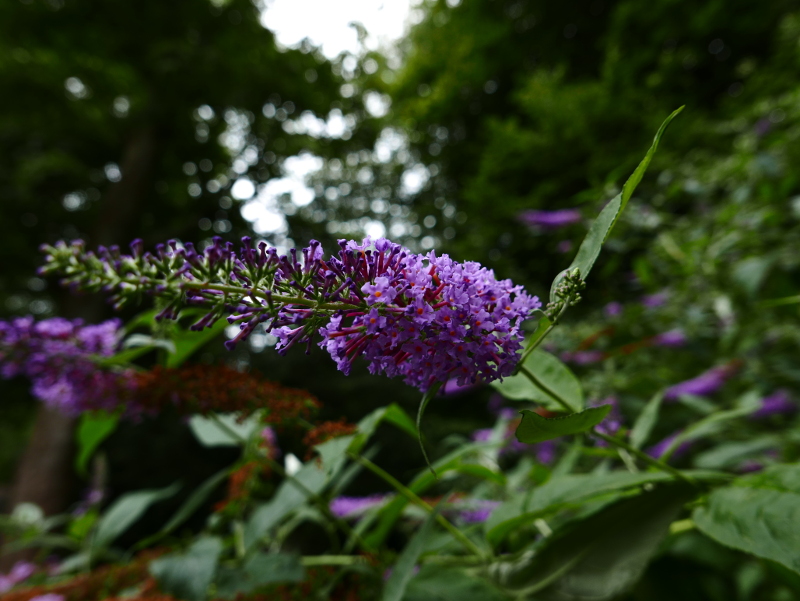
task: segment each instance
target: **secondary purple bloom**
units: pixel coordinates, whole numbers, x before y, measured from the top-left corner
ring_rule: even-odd
[[[482,500],[475,500],[466,502],[467,508],[461,510],[458,516],[461,521],[465,523],[483,523],[488,519],[495,508],[500,505],[500,501]]]
[[[565,352],[561,353],[560,358],[567,363],[572,363],[578,365],[586,365],[596,363],[603,360],[605,357],[605,353],[597,350],[589,350],[585,351],[581,351]]]
[[[758,410],[749,415],[750,419],[762,419],[777,415],[791,414],[798,410],[798,406],[796,402],[792,400],[790,393],[787,390],[781,389],[766,397],[761,400],[761,405]]]
[[[643,306],[647,308],[656,308],[663,305],[668,301],[669,295],[667,291],[663,291],[658,293],[647,295],[641,298],[640,301]]]
[[[37,596],[30,599],[29,601],[66,601],[66,596],[52,593],[48,593],[46,594]]]
[[[651,340],[655,346],[672,347],[679,347],[683,346],[687,343],[688,339],[685,333],[679,329],[674,329],[654,336]]]
[[[394,495],[386,494],[378,494],[364,497],[348,497],[344,496],[333,499],[330,503],[330,509],[332,514],[337,517],[347,519],[355,519],[359,518],[369,509],[380,506],[386,503]]]
[[[611,317],[616,316],[622,313],[623,308],[622,304],[616,301],[612,301],[605,306],[603,310],[606,316]]]
[[[667,389],[664,396],[664,400],[677,400],[681,395],[688,394],[699,396],[708,396],[718,391],[730,377],[734,375],[738,369],[738,363],[731,362],[731,363],[713,368],[694,378],[677,384]]]
[[[129,386],[130,373],[99,368],[93,358],[111,356],[116,351],[121,334],[120,320],[112,320],[96,325],[84,325],[82,321],[54,318],[37,322],[31,317],[24,317],[0,322],[0,375],[5,378],[24,376],[31,380],[33,395],[48,405],[69,413],[78,413],[88,409],[111,408],[117,405],[120,394]]]
[[[581,221],[582,217],[580,211],[576,209],[561,209],[557,210],[528,210],[521,212],[518,216],[519,220],[528,226],[552,230],[561,228]]]
[[[7,592],[9,590],[18,584],[28,579],[36,570],[35,564],[23,561],[20,561],[15,563],[10,572],[5,575],[0,575],[0,594]]]
[[[596,426],[596,430],[608,436],[614,436],[621,429],[623,418],[620,410],[618,398],[612,396],[597,402],[590,404],[590,408],[605,405],[611,405],[611,410],[603,421]],[[598,446],[605,446],[607,443],[601,439],[597,441]]]
[[[659,459],[662,457],[675,440],[682,432],[682,430],[678,430],[665,438],[648,449],[647,453],[654,458]],[[671,455],[672,458],[677,459],[686,454],[692,446],[693,441],[689,440],[680,443]]]

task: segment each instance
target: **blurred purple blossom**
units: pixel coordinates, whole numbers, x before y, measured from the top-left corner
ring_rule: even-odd
[[[612,301],[606,305],[603,310],[606,316],[611,317],[616,316],[622,313],[623,308],[622,304],[616,301]]]
[[[459,514],[459,519],[465,523],[483,523],[488,519],[495,508],[501,504],[499,501],[485,500],[475,500],[467,503],[467,508],[461,510]]]
[[[686,334],[680,329],[674,329],[654,336],[651,340],[653,345],[665,347],[680,347],[685,345],[688,341]]]
[[[340,518],[353,519],[358,519],[368,510],[386,503],[393,495],[388,494],[377,494],[363,497],[349,497],[343,496],[333,499],[330,503],[330,510],[333,515]]]
[[[29,316],[0,322],[0,375],[5,378],[24,376],[32,381],[32,394],[46,404],[74,414],[89,409],[112,408],[118,405],[119,395],[131,386],[131,373],[99,368],[93,358],[112,356],[116,350],[121,336],[120,320],[111,320],[95,325],[83,325],[82,321],[53,318],[37,322]]]
[[[643,296],[640,300],[641,304],[646,308],[656,308],[665,304],[669,298],[669,294],[666,290],[649,295]]]
[[[29,601],[64,601],[66,600],[65,596],[53,593],[49,593],[37,596],[29,599]]]
[[[458,378],[451,378],[446,381],[441,388],[439,394],[443,396],[453,396],[468,392],[480,386],[482,384],[474,383],[458,384]]]
[[[611,410],[603,421],[595,427],[597,431],[608,436],[615,436],[622,426],[623,417],[620,410],[618,398],[612,396],[600,401],[590,403],[589,406],[594,407],[605,405],[611,405]],[[606,442],[598,439],[596,443],[599,446],[608,446]]]
[[[18,584],[28,579],[36,570],[36,565],[32,563],[23,561],[17,561],[7,575],[0,575],[0,594],[5,593]]]
[[[682,430],[678,430],[665,438],[648,449],[647,448],[647,453],[651,456],[657,459],[660,459],[675,440],[682,432]],[[679,444],[671,455],[671,458],[677,459],[686,454],[692,446],[693,442],[694,441],[688,440]]]
[[[723,386],[726,381],[736,373],[738,365],[732,362],[731,363],[713,368],[692,379],[676,384],[667,389],[664,395],[664,400],[677,400],[681,395],[688,394],[699,396],[707,396],[716,392]]]
[[[519,220],[528,226],[552,230],[558,229],[581,221],[582,217],[580,211],[576,209],[561,209],[557,210],[528,210],[521,212],[518,216]]]
[[[569,351],[561,353],[560,357],[564,362],[571,363],[578,365],[586,365],[596,363],[603,360],[605,357],[605,353],[598,350],[585,350],[583,351],[575,351],[569,352]]]
[[[568,253],[573,249],[573,244],[571,240],[562,240],[557,244],[556,248],[558,252],[563,254]]]
[[[777,415],[791,414],[798,410],[798,406],[796,402],[792,400],[790,393],[786,389],[781,389],[768,396],[761,399],[761,406],[749,416],[752,419],[762,419]]]

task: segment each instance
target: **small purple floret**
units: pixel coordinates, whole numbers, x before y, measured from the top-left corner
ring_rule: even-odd
[[[519,220],[525,224],[532,227],[552,230],[561,228],[581,221],[582,217],[580,211],[576,209],[560,209],[558,210],[528,210],[521,212],[518,216]]]

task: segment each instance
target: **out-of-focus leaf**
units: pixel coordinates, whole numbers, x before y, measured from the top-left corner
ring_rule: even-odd
[[[163,534],[168,534],[172,532],[192,516],[209,496],[227,477],[229,473],[229,469],[223,469],[206,480],[190,495],[160,532]]]
[[[584,399],[583,390],[579,380],[565,364],[553,355],[540,349],[535,349],[524,363],[524,367],[529,370],[549,388],[568,401],[577,410],[584,408]],[[518,374],[499,381],[492,382],[492,386],[500,392],[504,397],[514,400],[527,400],[539,403],[551,410],[558,411],[563,411],[563,407],[547,392],[535,384],[523,374]]]
[[[660,407],[663,399],[663,390],[652,397],[650,401],[647,403],[638,417],[630,433],[630,443],[634,448],[639,449],[646,443],[657,421]]]
[[[777,562],[800,574],[800,515],[800,464],[774,466],[759,474],[738,478],[732,485],[714,490],[709,496],[706,504],[695,509],[692,519],[701,531],[724,545]]]
[[[78,450],[75,462],[76,471],[82,476],[86,475],[88,462],[97,448],[117,427],[120,416],[101,411],[82,413],[76,433]]]
[[[281,484],[272,499],[257,508],[250,517],[245,527],[245,546],[249,549],[292,512],[306,503],[311,494],[319,494],[329,481],[328,474],[316,461],[312,460],[305,464],[293,477],[285,479]]]
[[[640,577],[683,505],[697,494],[697,490],[682,484],[669,484],[616,503],[586,518],[563,533],[555,533],[532,553],[515,562],[499,562],[492,567],[492,573],[501,586],[522,596],[536,594],[536,598],[545,601],[578,601],[589,600],[604,601],[617,598],[631,588]]]
[[[388,422],[393,424],[413,437],[416,437],[416,428],[412,419],[400,406],[395,403],[391,403],[386,409],[384,419]]]
[[[695,467],[703,469],[723,469],[733,467],[741,461],[752,458],[765,451],[777,448],[781,442],[779,436],[767,435],[750,440],[724,443],[695,456],[693,463]]]
[[[188,601],[204,601],[207,596],[208,587],[213,580],[223,545],[221,540],[216,537],[203,537],[196,541],[185,553],[166,556],[154,560],[150,565],[150,573],[158,580],[161,590],[179,599],[184,599]]]
[[[458,568],[445,568],[426,564],[415,577],[408,584],[403,601],[506,601],[509,597],[485,579],[464,569]]]
[[[754,297],[763,283],[774,261],[772,257],[750,257],[741,261],[735,265],[732,271],[732,275],[734,280],[750,297]]]
[[[124,532],[144,514],[151,505],[162,500],[170,497],[178,491],[180,486],[177,482],[170,486],[159,490],[145,490],[126,494],[116,501],[102,516],[99,520],[92,541],[93,549],[101,549],[108,546],[120,535]]]
[[[561,510],[594,500],[607,495],[623,492],[629,493],[646,484],[672,481],[674,477],[663,472],[651,472],[633,473],[618,471],[599,474],[583,474],[555,477],[533,491],[520,493],[494,510],[484,526],[487,538],[492,545],[498,544],[512,531],[539,518],[546,518]],[[698,481],[724,481],[726,475],[718,472],[688,471],[685,473]]]
[[[166,367],[173,368],[180,367],[189,357],[203,346],[214,338],[222,334],[228,324],[225,319],[220,319],[210,327],[198,332],[189,330],[181,330],[174,335],[173,340],[175,347],[175,351],[167,356],[166,363]]]
[[[259,426],[260,422],[257,416],[252,416],[240,421],[237,414],[216,414],[215,419],[198,415],[192,415],[189,421],[189,425],[195,436],[202,445],[207,447],[214,446],[239,446],[250,437]],[[222,426],[217,422],[222,422]]]
[[[435,519],[438,514],[438,505],[433,511],[429,513],[419,530],[405,546],[392,570],[391,575],[386,583],[381,601],[402,601],[408,582],[413,578],[415,567],[419,558],[427,546],[428,540],[433,530]]]
[[[305,578],[305,570],[297,556],[283,553],[268,554],[258,552],[249,557],[240,569],[221,567],[216,580],[217,596],[224,599],[234,599],[237,595],[250,593],[257,588],[270,584],[282,582],[302,582]]]
[[[537,443],[568,435],[585,432],[600,423],[607,415],[611,409],[611,404],[590,408],[578,413],[574,413],[563,417],[547,418],[528,410],[522,410],[522,420],[516,431],[516,436],[519,441],[525,443]]]
[[[550,300],[556,301],[555,290],[561,282],[566,274],[577,268],[580,272],[581,278],[585,280],[588,276],[600,252],[602,247],[645,173],[656,151],[660,140],[668,125],[684,108],[680,107],[667,117],[660,127],[650,148],[643,159],[625,183],[621,193],[616,196],[605,206],[590,228],[580,247],[576,256],[569,268],[561,273],[555,278],[551,287]]]

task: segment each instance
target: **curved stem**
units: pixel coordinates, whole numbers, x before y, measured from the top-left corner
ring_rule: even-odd
[[[532,383],[543,390],[569,412],[574,413],[578,411],[565,399],[540,380],[537,376],[526,367],[523,364],[520,368],[520,372],[526,376]]]
[[[352,459],[384,480],[404,496],[412,503],[420,507],[429,513],[433,511],[433,507],[418,496],[411,490],[405,486],[390,474],[368,459],[354,453],[349,452],[348,456]],[[460,530],[439,513],[436,517],[437,522],[458,540],[469,552],[478,557],[484,558],[485,554],[479,547]]]
[[[685,482],[694,486],[698,486],[698,484],[694,479],[666,463],[654,458],[639,450],[620,439],[606,435],[592,428],[592,434],[613,445],[628,452],[644,462]]]

